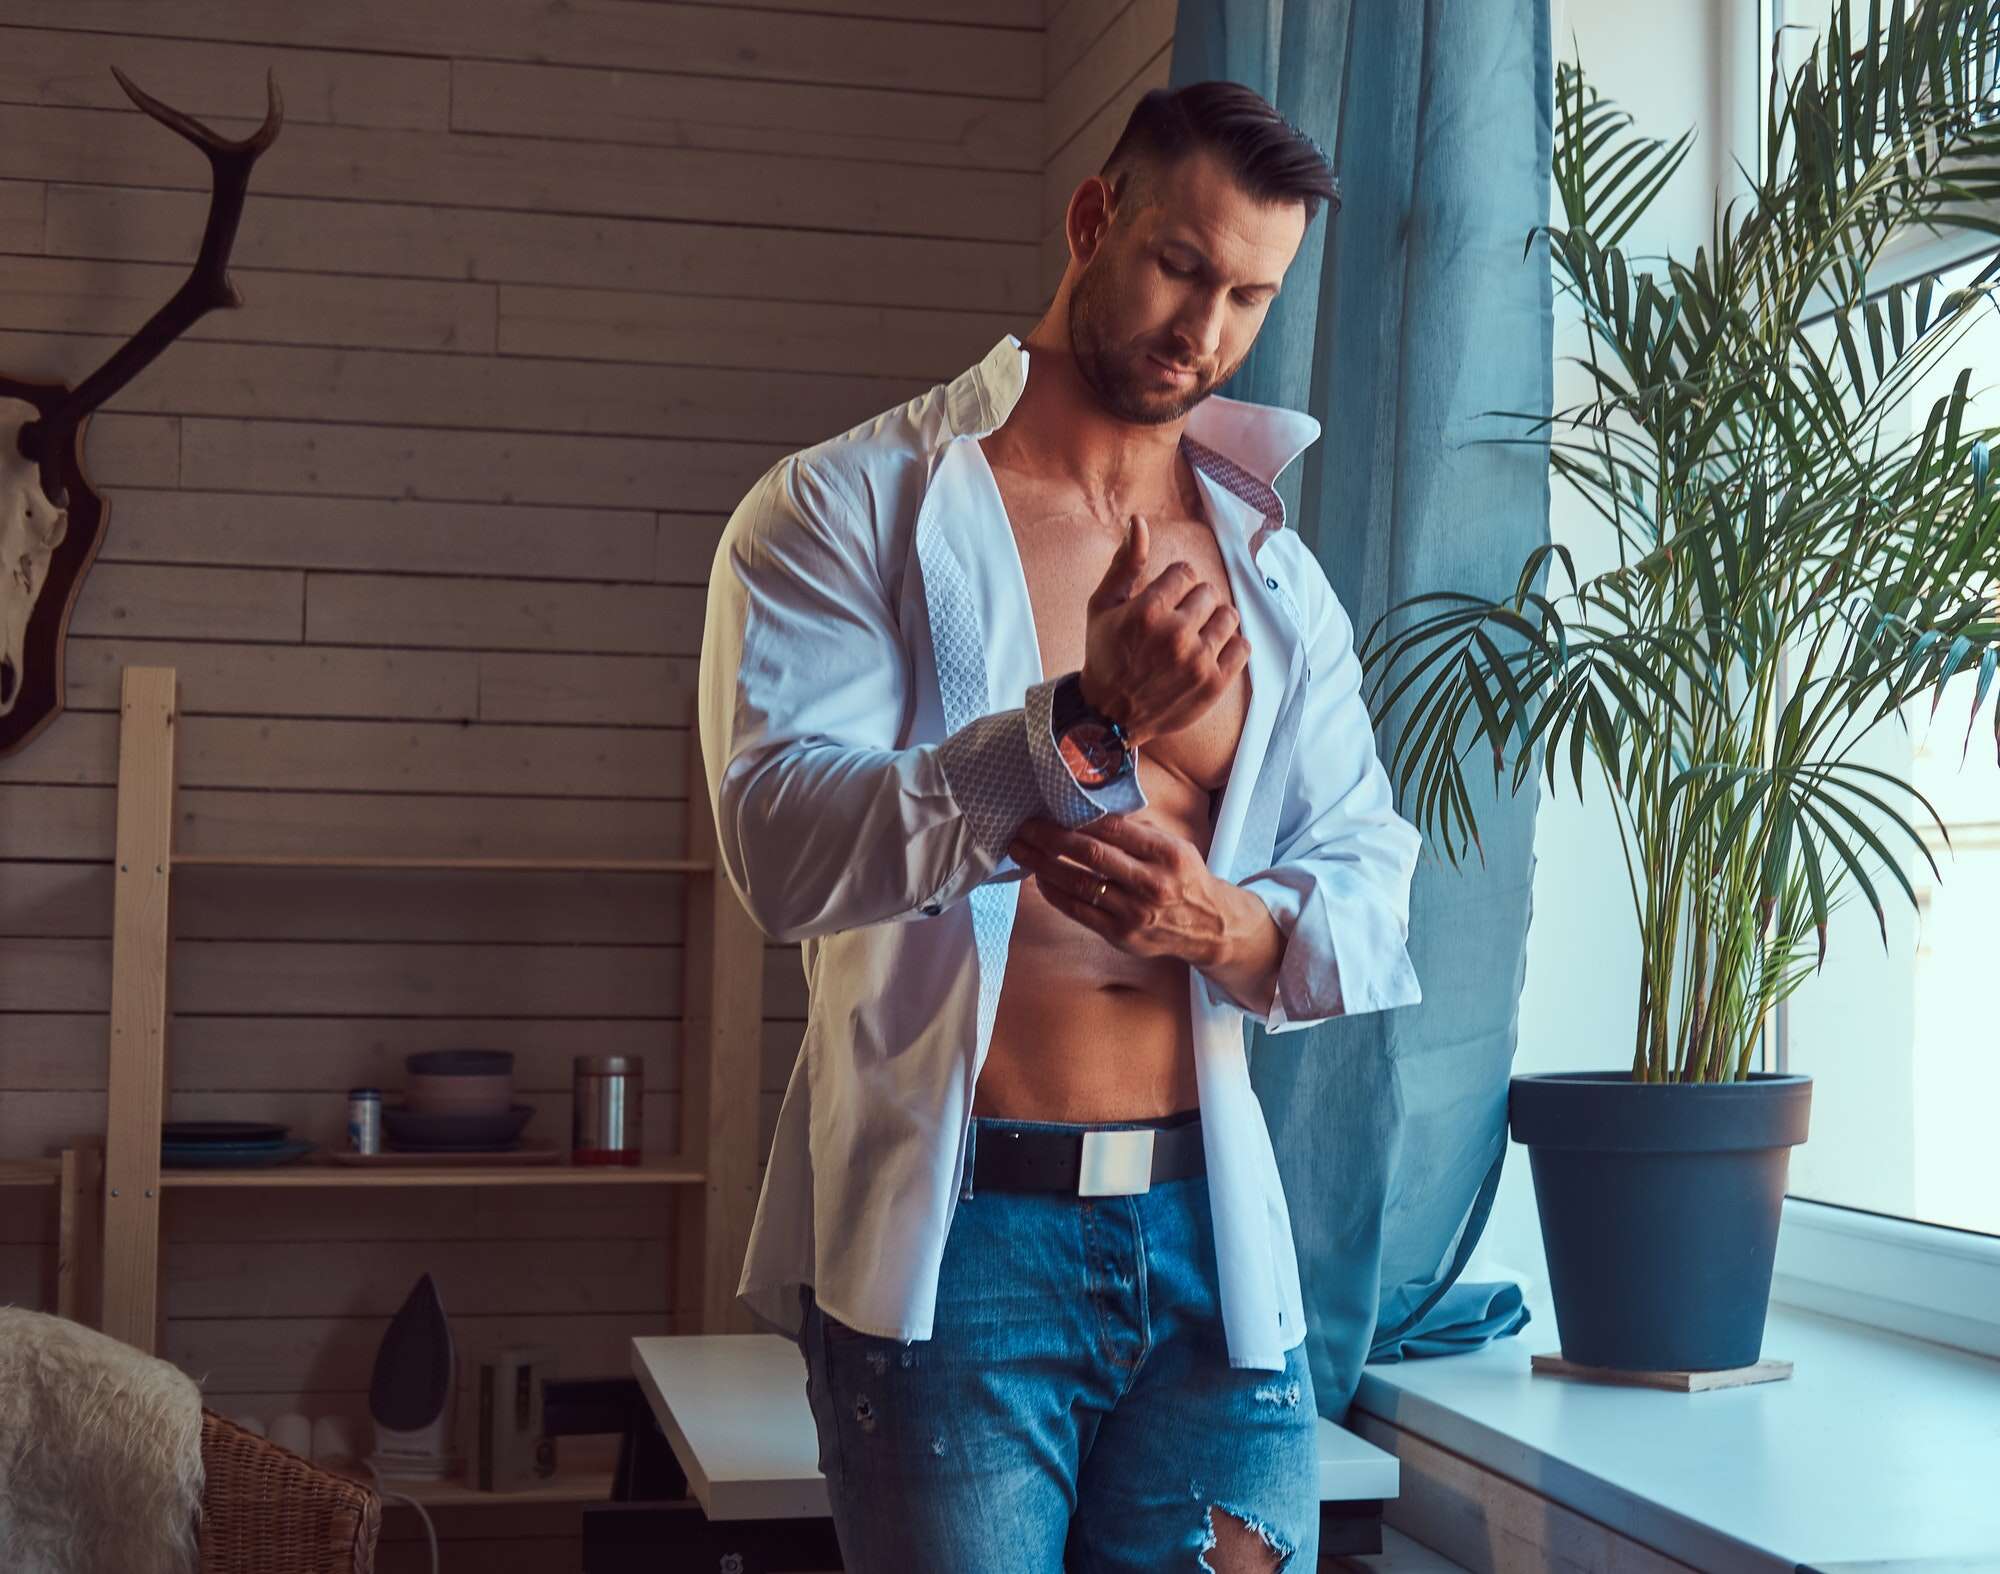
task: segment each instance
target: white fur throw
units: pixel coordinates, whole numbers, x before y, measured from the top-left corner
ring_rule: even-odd
[[[0,1569],[10,1574],[190,1574],[197,1562],[196,1522],[203,1488],[201,1396],[195,1383],[175,1367],[74,1321],[16,1307],[0,1307]]]

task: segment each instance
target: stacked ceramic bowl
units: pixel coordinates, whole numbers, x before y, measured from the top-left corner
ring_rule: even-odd
[[[406,1060],[407,1080],[403,1104],[383,1109],[384,1147],[400,1152],[506,1152],[519,1146],[520,1133],[534,1113],[534,1106],[513,1102],[513,1053],[482,1049],[450,1049],[410,1054]]]

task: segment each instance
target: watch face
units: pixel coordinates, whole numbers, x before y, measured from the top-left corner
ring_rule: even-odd
[[[1059,742],[1060,751],[1077,780],[1087,786],[1102,786],[1117,778],[1129,759],[1126,749],[1110,728],[1099,722],[1085,719],[1075,722],[1061,734]]]

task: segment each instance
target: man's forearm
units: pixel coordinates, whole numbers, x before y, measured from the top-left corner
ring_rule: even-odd
[[[1267,1016],[1272,1006],[1286,939],[1264,902],[1252,892],[1218,881],[1218,896],[1230,918],[1215,959],[1198,969],[1242,1006],[1260,1018]]]

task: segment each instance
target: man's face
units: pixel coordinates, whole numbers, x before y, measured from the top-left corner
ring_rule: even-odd
[[[1072,289],[1069,318],[1072,350],[1080,373],[1112,415],[1137,425],[1176,421],[1230,378],[1250,350],[1285,270],[1304,236],[1303,203],[1265,204],[1243,190],[1214,156],[1200,151],[1156,176],[1159,201],[1137,216],[1111,225]]]

